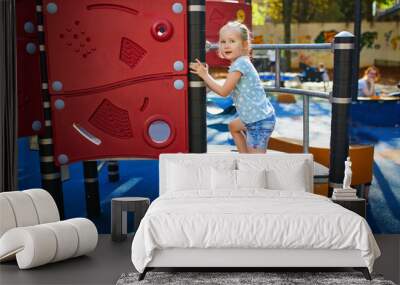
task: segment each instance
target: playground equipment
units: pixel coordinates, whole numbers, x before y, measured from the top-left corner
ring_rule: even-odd
[[[44,116],[42,110],[43,103],[41,95],[40,76],[40,72],[31,72],[40,70],[40,59],[38,50],[39,48],[37,33],[37,26],[34,20],[35,1],[24,1],[20,0],[16,2],[16,22],[17,50],[17,76],[18,112],[18,136],[21,137],[43,134],[44,128]]]
[[[396,96],[388,96],[386,97],[377,97],[373,98],[367,97],[359,97],[357,101],[353,102],[351,110],[352,122],[353,124],[357,124],[368,125],[378,127],[396,127],[400,126],[400,97]]]
[[[74,162],[83,161],[88,216],[94,217],[99,214],[97,159],[129,158],[133,157],[156,158],[163,152],[206,152],[205,85],[197,76],[188,74],[187,64],[196,58],[205,61],[205,0],[158,0],[149,2],[137,1],[93,1],[43,0],[19,0],[17,4],[18,15],[19,71],[19,98],[32,103],[29,107],[39,114],[44,114],[43,119],[20,109],[20,136],[39,135],[40,161],[43,187],[51,193],[63,217],[63,204],[60,168]],[[118,167],[110,166],[111,171],[115,172]],[[22,64],[29,65],[26,69]]]

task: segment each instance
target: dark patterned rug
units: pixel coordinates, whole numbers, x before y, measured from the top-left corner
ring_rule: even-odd
[[[122,274],[116,284],[119,285],[139,285],[154,284],[161,285],[165,284],[178,285],[194,284],[233,285],[259,284],[276,285],[318,284],[339,285],[367,284],[392,285],[396,285],[392,281],[384,280],[382,276],[378,275],[372,275],[373,281],[366,280],[361,272],[148,272],[144,280],[138,281],[139,273],[132,273]]]

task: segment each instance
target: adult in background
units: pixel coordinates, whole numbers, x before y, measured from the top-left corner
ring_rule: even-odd
[[[358,80],[358,96],[361,97],[368,97],[379,96],[379,92],[378,94],[375,85],[376,87],[376,82],[378,82],[380,78],[380,73],[378,68],[374,66],[370,66],[365,70],[364,75],[361,79]]]

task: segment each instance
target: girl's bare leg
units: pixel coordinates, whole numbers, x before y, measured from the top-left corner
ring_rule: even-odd
[[[239,153],[248,153],[247,145],[246,142],[246,138],[243,132],[247,129],[246,128],[242,121],[238,118],[236,119],[235,119],[229,123],[229,129],[231,134],[238,149]]]

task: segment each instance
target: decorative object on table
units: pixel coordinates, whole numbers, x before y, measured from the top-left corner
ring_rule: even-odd
[[[150,200],[148,198],[140,197],[120,197],[118,198],[113,198],[111,204],[111,235],[113,241],[122,241],[126,239],[127,235],[127,212],[134,212],[134,232],[137,229],[150,204]]]
[[[390,285],[396,284],[389,280],[384,280],[383,276],[372,274],[373,281],[366,281],[360,272],[155,272],[148,272],[148,277],[142,281],[138,281],[138,277],[139,273],[125,273],[121,275],[116,284],[117,285],[140,285],[151,284],[164,285],[191,284],[195,282],[197,284],[210,284],[214,285],[237,284],[245,285],[258,284],[263,284],[267,285],[271,284],[324,284],[328,285],[339,284],[350,284],[354,285],[363,284]]]
[[[42,189],[29,189],[31,190],[4,192],[0,193],[0,214],[1,218],[0,229],[0,261],[5,261],[16,259],[20,269],[27,269],[54,262],[86,254],[94,250],[96,247],[98,239],[98,233],[96,227],[90,220],[83,218],[77,218],[61,221],[57,207],[51,195],[46,191]]]
[[[347,160],[345,162],[345,168],[343,184],[343,189],[349,190],[352,189],[350,185],[351,185],[352,175],[352,168],[351,170],[352,163],[349,156],[348,158],[347,156]]]
[[[351,167],[352,163],[349,156],[345,162],[345,168],[343,184],[343,188],[334,188],[332,199],[349,200],[356,199],[357,197],[356,193],[356,189],[352,188],[351,185],[352,175],[352,171]]]

